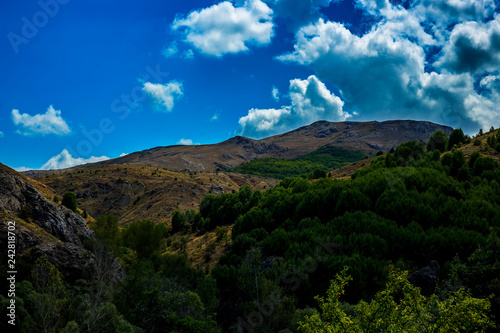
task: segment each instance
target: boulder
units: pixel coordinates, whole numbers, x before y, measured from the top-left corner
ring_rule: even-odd
[[[430,265],[422,268],[418,270],[411,275],[410,275],[408,279],[411,284],[421,289],[421,294],[426,296],[430,296],[434,293],[436,285],[439,279],[440,271],[440,267],[437,261],[433,260]]]

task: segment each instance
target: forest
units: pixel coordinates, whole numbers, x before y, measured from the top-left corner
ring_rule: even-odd
[[[258,175],[274,178],[283,179],[287,177],[293,177],[300,176],[305,174],[312,178],[316,177],[322,173],[326,173],[333,169],[336,169],[346,165],[361,160],[367,156],[361,151],[352,151],[340,147],[330,146],[325,146],[305,155],[294,159],[287,159],[269,158],[257,159],[229,169],[227,171],[247,174]],[[316,176],[312,173],[316,172]]]
[[[26,270],[25,278],[18,286],[18,308],[22,332],[337,332],[422,332],[498,332],[500,320],[500,237],[500,166],[492,157],[481,154],[480,149],[492,151],[500,140],[500,134],[491,132],[487,143],[466,157],[460,147],[470,140],[458,129],[449,136],[438,130],[427,143],[414,141],[404,143],[387,153],[374,158],[368,168],[357,170],[349,180],[326,178],[326,173],[305,175],[318,167],[302,172],[300,177],[287,177],[289,171],[280,173],[281,183],[265,191],[254,191],[246,185],[236,192],[205,196],[198,210],[175,211],[171,225],[138,220],[122,228],[114,215],[100,215],[92,225],[97,236],[86,245],[95,256],[88,278],[70,282],[64,280],[61,273],[43,257]],[[212,271],[192,265],[186,251],[176,254],[168,253],[164,250],[173,236],[191,233],[200,235],[216,230],[218,245],[226,251]],[[408,275],[436,260],[440,267],[440,279],[432,290],[421,290],[408,282]],[[299,160],[317,163],[324,158],[322,153]],[[7,298],[0,296],[1,305],[7,307]],[[123,270],[116,269],[116,257]]]

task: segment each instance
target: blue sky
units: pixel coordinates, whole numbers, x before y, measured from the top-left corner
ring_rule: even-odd
[[[20,170],[59,168],[116,157],[122,154],[163,145],[216,143],[237,135],[259,138],[283,132],[323,119],[333,121],[407,119],[426,120],[461,128],[472,135],[481,128],[498,127],[500,91],[500,20],[496,1],[452,0],[439,1],[291,0],[206,1],[56,0],[26,1],[5,0],[0,3],[0,162]]]

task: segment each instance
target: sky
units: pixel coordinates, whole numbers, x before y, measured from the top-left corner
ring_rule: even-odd
[[[425,120],[462,129],[469,134],[500,125],[500,0],[244,0],[226,1],[198,0],[50,0],[30,1],[2,0],[0,4],[0,162],[21,171],[29,169],[56,169],[118,157],[124,154],[160,146],[218,143],[236,135],[259,138],[285,132],[318,120],[339,121],[363,121],[401,119]]]

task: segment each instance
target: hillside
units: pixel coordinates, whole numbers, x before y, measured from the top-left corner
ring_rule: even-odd
[[[7,235],[8,226],[12,224],[16,235],[16,251],[17,259],[30,263],[34,262],[39,256],[46,255],[52,263],[71,279],[81,277],[88,263],[89,254],[83,247],[83,242],[93,234],[87,227],[85,220],[65,207],[54,203],[46,199],[45,195],[52,192],[38,182],[32,180],[0,163],[0,230],[3,235]],[[1,237],[0,246],[3,250],[7,248],[7,238]],[[43,194],[37,189],[43,189]]]
[[[56,173],[51,173],[37,177],[38,182],[42,182],[54,190],[61,197],[68,191],[74,192],[79,203],[79,207],[94,217],[104,214],[114,213],[123,225],[132,221],[149,219],[155,222],[170,222],[172,213],[177,209],[185,210],[197,208],[205,194],[238,191],[241,186],[247,185],[254,189],[264,190],[275,185],[277,180],[262,177],[241,175],[232,173],[187,171],[183,172],[176,172],[139,164],[109,165],[91,166],[84,169],[69,169]]]
[[[112,325],[117,332],[161,331],[196,332],[237,332],[250,327],[263,331],[297,331],[298,320],[308,323],[324,308],[316,306],[315,295],[325,295],[329,286],[344,293],[339,307],[331,293],[326,294],[333,310],[353,318],[356,325],[369,328],[370,323],[359,319],[367,313],[385,331],[394,325],[402,332],[400,317],[393,317],[391,313],[411,314],[411,326],[427,328],[439,324],[443,331],[457,331],[466,324],[468,333],[498,326],[500,303],[499,292],[497,260],[500,249],[500,217],[498,184],[500,180],[499,151],[487,148],[486,141],[491,143],[495,131],[473,139],[471,143],[459,143],[444,154],[426,151],[426,144],[414,140],[399,145],[393,152],[362,160],[335,170],[341,179],[323,178],[311,180],[301,177],[287,178],[279,183],[275,180],[226,172],[172,171],[135,163],[93,166],[50,174],[38,178],[38,184],[51,182],[46,191],[74,190],[79,198],[81,208],[89,207],[104,214],[115,211],[132,222],[119,227],[117,219],[110,215],[99,217],[92,225],[100,242],[107,244],[124,268],[123,284],[110,283],[104,290],[98,279],[66,285],[72,298],[61,298],[61,303],[71,305],[57,310],[67,320],[52,325],[60,328],[74,326],[85,327],[92,318],[87,295],[102,295],[95,309],[105,316],[96,326]],[[45,215],[36,214],[38,202],[57,210],[65,209],[46,200],[36,191],[27,178],[5,168],[4,177],[0,172],[0,203],[12,211],[14,218],[30,223],[52,215],[51,209],[44,210]],[[37,316],[39,311],[31,297],[24,297],[27,311],[22,311],[21,322]],[[169,225],[159,223],[168,211],[178,208]],[[53,251],[68,262],[78,259]],[[251,317],[257,313],[263,319],[255,324]],[[12,209],[24,202],[28,204],[28,209]],[[377,309],[394,307],[394,311],[388,314]],[[35,202],[27,200],[33,191],[37,193]],[[348,287],[342,281],[349,280],[346,274],[353,278]],[[207,194],[195,205],[198,194]],[[274,311],[263,312],[271,305]],[[45,230],[40,235],[51,236]]]
[[[221,192],[219,186],[226,192],[237,191],[241,186],[248,185],[253,189],[263,190],[276,184],[276,180],[257,176],[217,172],[252,160],[268,158],[295,159],[300,158],[309,165],[321,155],[313,152],[342,150],[346,156],[352,153],[354,157],[342,158],[326,164],[332,169],[334,165],[343,165],[367,155],[375,155],[379,150],[386,151],[402,142],[413,139],[426,141],[437,128],[450,134],[451,128],[426,122],[400,120],[381,122],[349,122],[335,123],[320,121],[283,134],[260,140],[237,137],[212,145],[160,147],[127,155],[123,157],[98,163],[80,166],[63,170],[47,171],[31,171],[24,173],[50,187],[60,196],[69,190],[75,193],[82,209],[94,217],[104,214],[113,213],[125,224],[135,220],[148,219],[158,222],[169,222],[173,211],[177,209],[183,210],[196,208],[204,196],[212,191]],[[262,173],[280,178],[280,173]]]
[[[359,150],[368,155],[374,155],[379,151],[387,151],[403,142],[413,139],[427,141],[431,134],[440,128],[449,135],[453,128],[423,121],[399,120],[379,122],[375,121],[367,122],[335,122],[319,121],[286,133],[259,140],[238,136],[217,144],[204,145],[159,147],[132,153],[122,157],[93,164],[93,166],[115,164],[143,164],[158,168],[166,168],[173,171],[189,170],[194,171],[210,171],[223,170],[259,158],[280,158],[291,159],[305,155],[323,146],[334,146],[349,150]],[[31,171],[26,173],[30,178],[50,173],[56,173],[61,171]],[[78,169],[86,168],[91,165],[73,167],[72,169]]]

